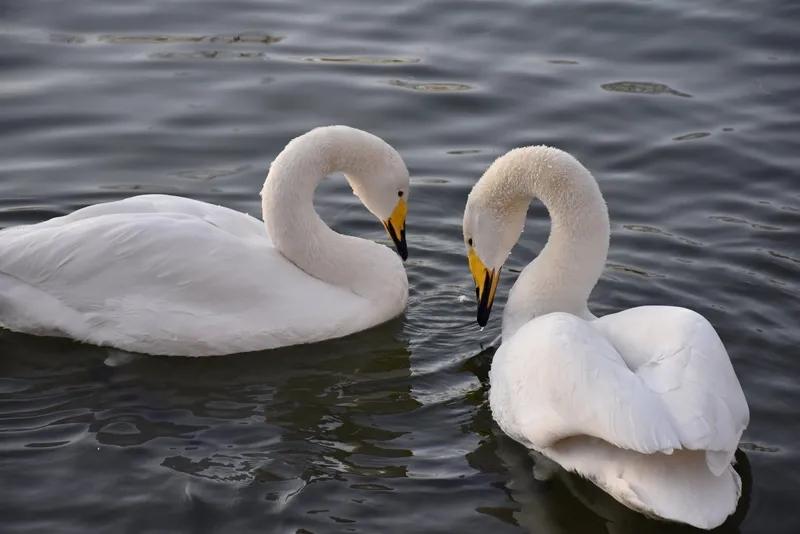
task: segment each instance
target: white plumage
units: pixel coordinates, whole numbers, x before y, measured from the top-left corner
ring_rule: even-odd
[[[16,331],[42,335],[55,335],[142,353],[197,356],[258,350],[343,336],[379,324],[403,312],[407,298],[407,278],[400,258],[388,248],[370,241],[336,234],[313,212],[313,189],[324,174],[342,169],[375,214],[388,221],[399,190],[408,195],[408,174],[398,154],[382,140],[365,132],[340,126],[316,129],[292,141],[272,165],[265,186],[265,222],[226,208],[184,198],[164,195],[145,195],[88,207],[42,223],[0,230],[0,325]],[[290,259],[269,235],[279,229],[283,242],[293,245]],[[270,202],[278,207],[267,213]]]
[[[503,342],[495,354],[490,375],[490,402],[494,419],[510,437],[590,480],[629,507],[646,514],[709,529],[719,525],[735,510],[742,484],[731,463],[749,417],[748,407],[724,346],[711,325],[700,314],[678,307],[644,306],[597,318],[589,313],[585,302],[603,267],[608,247],[607,209],[594,179],[575,159],[563,152],[543,146],[514,150],[494,163],[474,188],[465,213],[464,232],[469,251],[479,257],[481,272],[474,273],[481,297],[486,274],[497,273],[522,229],[517,220],[535,196],[544,201],[554,222],[550,237],[541,254],[525,269],[511,291],[503,320]],[[511,243],[498,250],[496,242]]]

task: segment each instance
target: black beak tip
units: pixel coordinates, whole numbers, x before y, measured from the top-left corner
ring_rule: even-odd
[[[490,308],[482,307],[484,306],[479,306],[477,314],[477,321],[480,327],[485,327],[488,321],[490,314]]]
[[[492,278],[494,275],[494,270],[490,272],[486,270],[484,284],[484,291],[482,294],[476,285],[476,296],[478,300],[477,319],[478,324],[482,327],[486,326],[491,312],[493,299],[490,299],[490,293],[492,286]]]
[[[404,262],[408,257],[408,253],[407,246],[404,240],[397,245],[397,249],[400,256]]]
[[[399,239],[394,235],[394,232],[392,232],[392,238],[398,253],[403,261],[407,260],[408,256],[408,252],[407,245],[405,237],[405,231],[403,230]]]
[[[402,260],[406,261],[408,257],[408,253],[405,228],[400,231],[400,235],[398,238],[396,231],[390,221],[387,224],[387,228],[390,236]]]

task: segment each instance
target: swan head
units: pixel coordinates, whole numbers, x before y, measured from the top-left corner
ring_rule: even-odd
[[[490,315],[502,268],[512,249],[518,240],[524,227],[528,207],[533,197],[520,189],[513,187],[509,180],[509,176],[500,165],[502,157],[490,167],[473,188],[468,198],[463,221],[463,235],[467,253],[469,267],[475,284],[478,307],[477,320],[480,326],[485,326]]]
[[[485,326],[488,321],[503,265],[517,241],[525,223],[526,209],[512,210],[502,213],[482,205],[478,202],[468,202],[464,217],[463,232],[467,253],[469,267],[475,284],[478,307],[477,320],[480,326]],[[471,194],[470,201],[474,198]]]
[[[405,223],[408,206],[409,184],[409,173],[400,155],[392,148],[386,145],[387,151],[381,154],[381,160],[372,162],[364,166],[368,169],[357,174],[350,172],[346,174],[354,193],[358,197],[368,210],[382,222],[402,259],[406,260],[408,256],[406,240],[406,227]]]

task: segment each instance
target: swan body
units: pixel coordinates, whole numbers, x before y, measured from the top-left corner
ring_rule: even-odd
[[[338,234],[325,225],[313,209],[313,191],[323,175],[341,170],[370,210],[391,226],[391,233],[405,254],[404,221],[409,175],[398,153],[379,138],[355,129],[337,126],[316,129],[291,141],[272,164],[262,194],[264,221],[227,208],[176,196],[146,195],[91,206],[38,224],[0,230],[0,325],[12,330],[41,335],[55,335],[136,352],[171,355],[202,356],[260,350],[339,337],[379,324],[403,312],[407,301],[408,283],[401,259],[387,247],[370,241]]]
[[[587,309],[587,299],[602,271],[608,249],[609,225],[606,206],[595,180],[581,164],[566,152],[547,147],[529,147],[508,152],[491,166],[471,192],[465,213],[464,234],[479,300],[478,320],[486,322],[502,264],[522,231],[527,208],[533,198],[541,198],[552,218],[550,238],[539,256],[523,270],[510,293],[503,317],[502,342],[494,357],[490,374],[490,403],[494,419],[507,435],[572,471],[586,477],[623,504],[647,515],[709,529],[719,526],[735,510],[741,491],[741,480],[731,465],[739,440],[750,419],[747,403],[726,351],[714,328],[698,313],[681,307],[643,306],[596,318]]]

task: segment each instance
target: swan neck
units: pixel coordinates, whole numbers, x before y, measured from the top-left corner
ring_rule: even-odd
[[[371,293],[378,291],[376,274],[365,271],[359,259],[375,253],[372,247],[387,248],[370,241],[340,234],[331,229],[319,216],[313,207],[314,193],[321,179],[331,173],[342,172],[354,190],[358,188],[378,159],[386,156],[387,144],[380,139],[365,132],[344,126],[334,126],[315,129],[292,140],[271,164],[262,192],[262,215],[269,235],[276,249],[286,258],[311,276],[331,284],[347,288],[362,296],[369,297]]]
[[[528,169],[518,182],[529,202],[538,197],[546,207],[551,219],[550,232],[547,242],[537,257],[523,270],[511,291],[504,315],[503,335],[511,334],[520,326],[534,317],[557,311],[570,313],[587,318],[591,317],[587,305],[588,298],[603,271],[609,247],[610,228],[606,204],[595,179],[581,163],[565,152],[551,148],[533,147],[539,150],[528,154],[529,162],[518,167]]]

